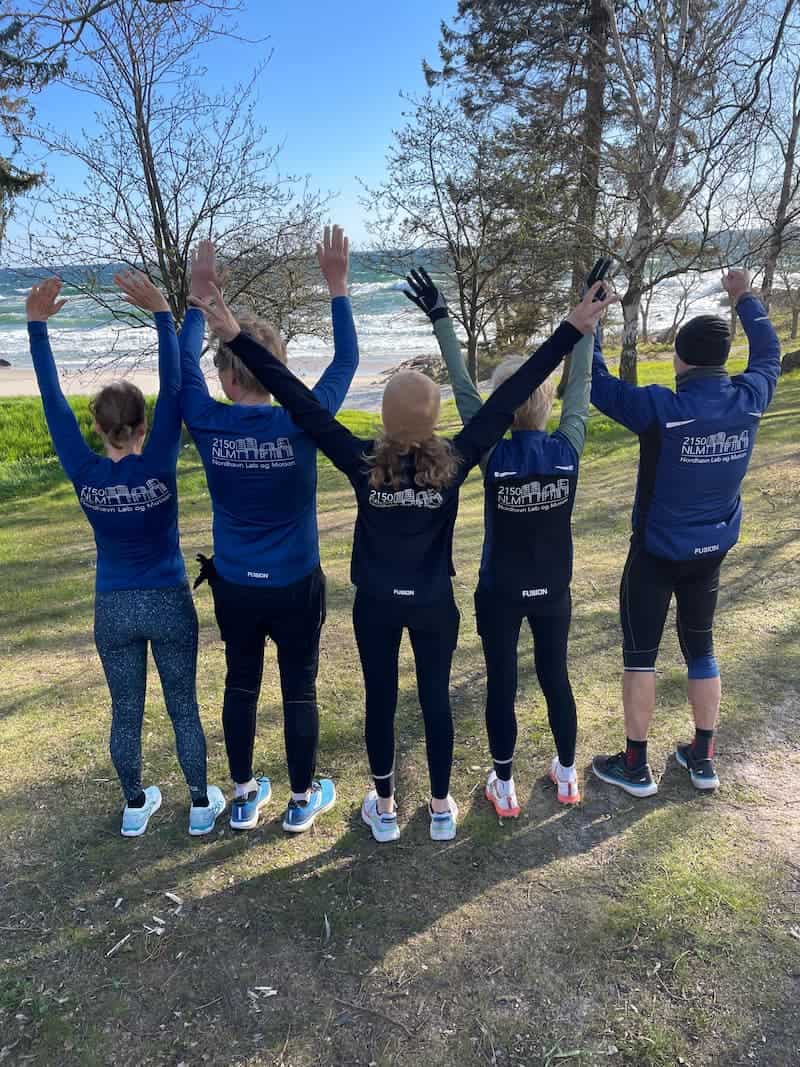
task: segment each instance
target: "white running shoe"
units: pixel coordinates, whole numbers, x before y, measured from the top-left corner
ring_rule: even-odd
[[[513,778],[506,780],[499,779],[496,773],[493,769],[488,777],[485,789],[485,797],[492,805],[499,818],[517,818],[520,814],[520,808],[517,800]]]
[[[430,827],[430,838],[435,841],[447,841],[455,839],[458,815],[458,806],[452,797],[448,794],[449,811],[441,813],[434,812],[429,803]]]
[[[548,778],[557,786],[557,800],[563,804],[575,804],[581,801],[576,770],[574,766],[567,768],[562,767],[557,756],[552,759]]]
[[[145,802],[141,808],[130,808],[127,804],[123,810],[121,832],[122,836],[130,837],[141,836],[146,831],[150,817],[160,808],[162,801],[162,796],[158,786],[149,786],[144,790]]]
[[[381,843],[395,841],[400,838],[400,831],[397,821],[396,812],[381,813],[378,809],[378,798],[376,790],[372,789],[367,792],[361,810],[362,821],[370,827],[373,836],[376,841]]]

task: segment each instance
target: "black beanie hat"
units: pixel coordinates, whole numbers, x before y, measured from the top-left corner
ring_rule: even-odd
[[[701,315],[693,318],[680,329],[675,339],[675,348],[678,356],[687,364],[694,366],[722,366],[727,361],[731,342],[730,327],[727,321],[717,316],[709,315]]]

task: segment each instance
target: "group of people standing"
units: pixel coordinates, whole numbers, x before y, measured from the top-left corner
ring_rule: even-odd
[[[99,391],[91,406],[105,456],[90,449],[62,392],[48,339],[47,320],[63,306],[57,277],[33,287],[27,305],[32,356],[55,449],[94,531],[97,548],[95,639],[111,695],[111,754],[125,797],[121,834],[140,836],[162,801],[157,786],[142,786],[141,745],[148,643],[152,648],[190,797],[189,833],[207,834],[225,808],[223,792],[206,781],[206,746],[196,698],[198,624],[179,543],[176,467],[184,421],[205,467],[213,514],[213,559],[202,557],[200,578],[210,585],[227,664],[222,719],[233,792],[230,826],[251,830],[271,796],[271,782],[254,769],[254,744],[267,638],[275,644],[281,686],[290,796],[282,821],[285,831],[301,833],[336,802],[334,782],[315,776],[319,722],[315,685],[326,602],[316,519],[317,449],[347,476],[356,499],[352,554],[353,624],[364,680],[366,746],[373,782],[360,810],[376,841],[399,838],[394,788],[398,655],[404,629],[412,642],[430,775],[430,836],[449,841],[456,835],[459,808],[449,792],[454,734],[448,683],[461,620],[452,590],[452,545],[460,487],[476,465],[484,477],[486,527],[474,608],[487,666],[486,721],[493,766],[484,792],[500,817],[521,813],[512,774],[516,736],[517,647],[523,620],[532,631],[536,668],[557,750],[548,770],[562,804],[581,800],[575,762],[577,713],[568,673],[572,562],[571,519],[590,402],[640,436],[640,458],[631,543],[620,590],[624,664],[625,750],[592,760],[594,774],[638,797],[658,791],[647,760],[647,733],[654,709],[656,657],[671,597],[677,596],[679,637],[687,668],[696,737],[675,752],[698,789],[716,788],[713,739],[719,713],[720,685],[712,634],[721,562],[737,540],[741,518],[740,490],[762,414],[771,400],[779,372],[778,339],[743,270],[722,279],[750,342],[747,372],[732,378],[725,371],[731,335],[724,319],[700,315],[681,329],[676,342],[676,389],[631,386],[610,375],[601,356],[599,322],[616,295],[593,272],[583,298],[533,356],[501,362],[485,403],[470,379],[443,295],[423,269],[410,273],[405,294],[429,317],[450,377],[463,427],[450,441],[435,433],[441,394],[433,380],[413,370],[394,373],[382,397],[382,433],[360,440],[336,419],[358,365],[358,345],[348,293],[348,242],[339,226],[331,228],[318,246],[319,263],[331,296],[335,356],[312,390],[288,370],[285,343],[273,327],[250,313],[236,314],[225,303],[211,242],[201,242],[193,255],[190,304],[179,334],[163,294],[142,275],[128,271],[115,279],[129,303],[154,314],[158,334],[160,387],[148,437],[144,396],[131,382],[117,382]],[[216,342],[214,361],[228,404],[211,397],[200,364],[207,323]],[[571,353],[559,427],[547,434],[556,367]]]

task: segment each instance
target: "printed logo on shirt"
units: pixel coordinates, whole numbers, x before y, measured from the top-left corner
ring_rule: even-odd
[[[563,465],[565,466],[558,465],[554,465],[554,469],[559,470],[571,472],[575,470],[574,465]]]
[[[434,509],[439,508],[443,502],[443,495],[438,491],[429,489],[419,490],[409,488],[393,491],[371,490],[369,498],[370,505],[379,508],[412,507]]]
[[[498,479],[505,477],[514,476],[518,473],[515,471],[498,471],[494,473],[494,478]]]
[[[395,588],[392,594],[396,596],[411,597],[415,596],[415,590],[411,589],[399,589]]]
[[[247,577],[253,578],[264,579],[268,579],[270,575],[268,572],[257,572],[247,571]]]
[[[548,594],[549,590],[545,587],[540,589],[522,590],[522,598],[531,598],[545,596]]]
[[[694,555],[710,554],[708,553],[718,552],[720,549],[719,543],[718,544],[700,547],[696,547],[694,550]]]
[[[236,438],[213,437],[211,459],[212,465],[244,470],[265,470],[295,467],[294,452],[290,441],[283,437],[273,441],[261,441],[254,437]]]
[[[143,512],[159,506],[172,499],[172,494],[166,485],[158,479],[150,478],[145,485],[135,486],[120,485],[103,487],[82,486],[80,493],[80,502],[83,507],[96,511],[127,513],[135,511]]]
[[[499,510],[510,512],[531,512],[546,511],[568,503],[570,492],[570,481],[564,477],[555,481],[545,482],[533,481],[520,486],[502,486],[497,489],[497,506]]]
[[[690,436],[684,437],[681,448],[681,463],[704,464],[726,462],[748,458],[750,443],[750,431],[746,429],[739,433],[727,434],[723,431],[705,436]]]

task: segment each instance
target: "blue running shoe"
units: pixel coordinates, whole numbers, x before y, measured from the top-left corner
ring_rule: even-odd
[[[316,817],[332,808],[336,799],[336,790],[332,780],[324,778],[320,780],[312,782],[310,799],[304,804],[290,799],[283,820],[283,829],[288,832],[298,833],[306,831],[314,824]]]
[[[448,796],[450,810],[443,813],[435,813],[429,804],[430,826],[430,838],[435,841],[449,841],[455,839],[459,810],[454,798]]]
[[[269,778],[262,776],[256,779],[258,788],[243,797],[234,798],[232,802],[230,824],[232,828],[241,830],[255,828],[258,824],[260,809],[270,802],[271,796],[271,784]]]
[[[696,789],[705,791],[717,789],[720,785],[713,758],[697,758],[694,754],[692,744],[677,744],[675,752],[676,762],[689,772],[691,781]]]
[[[207,788],[208,805],[204,807],[197,807],[193,804],[190,808],[189,831],[190,836],[200,836],[210,833],[213,829],[217,818],[224,810],[226,805],[223,793],[217,786],[211,785]]]
[[[150,817],[160,808],[162,801],[162,794],[157,786],[149,786],[144,790],[145,798],[145,804],[139,808],[131,808],[126,805],[123,811],[121,831],[122,836],[130,837],[141,836],[146,830]]]
[[[650,766],[646,763],[638,768],[629,768],[626,761],[626,753],[623,751],[615,755],[606,756],[602,755],[595,756],[592,761],[592,770],[596,777],[609,784],[617,786],[630,795],[641,798],[653,795],[658,792],[658,787],[652,775]]]

